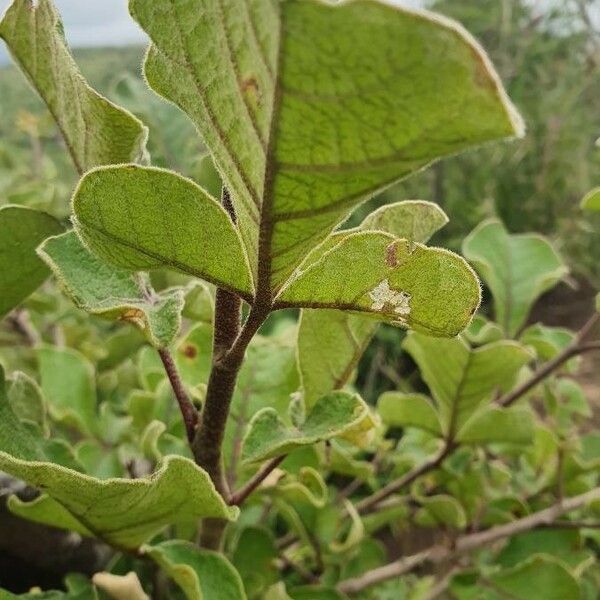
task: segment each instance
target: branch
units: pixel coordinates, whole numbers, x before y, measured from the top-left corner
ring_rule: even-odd
[[[173,359],[169,351],[165,348],[160,348],[158,352],[178,403],[184,422],[188,441],[191,445],[194,437],[198,421],[198,412],[189,398],[186,392]]]
[[[587,352],[600,350],[600,342],[584,344],[584,340],[599,320],[600,314],[594,314],[582,328],[578,333],[573,342],[555,357],[546,363],[528,380],[503,397],[498,400],[498,404],[504,407],[510,406],[529,391],[540,383],[556,370],[573,357]]]
[[[240,505],[254,492],[273,470],[279,466],[286,456],[285,455],[274,458],[270,461],[260,470],[241,488],[232,494],[228,503],[231,505]]]
[[[416,467],[398,479],[393,481],[376,492],[356,504],[357,511],[361,514],[368,512],[385,499],[409,485],[420,476],[437,468],[455,447],[447,442],[440,452],[429,460]]]
[[[469,552],[488,545],[505,538],[540,527],[550,525],[566,513],[573,511],[595,501],[600,501],[600,486],[586,493],[565,500],[545,509],[518,520],[480,532],[465,535],[458,538],[452,548],[444,546],[433,546],[419,553],[367,572],[358,577],[343,581],[337,586],[340,592],[351,594],[357,593],[371,586],[384,581],[401,576],[424,563],[429,562],[436,564],[447,560],[460,554]]]

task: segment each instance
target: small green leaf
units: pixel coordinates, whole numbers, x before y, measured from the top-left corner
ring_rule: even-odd
[[[524,330],[519,339],[522,344],[530,346],[534,348],[539,358],[546,361],[552,359],[572,342],[575,336],[573,332],[567,329],[555,327],[550,327],[537,323]]]
[[[41,390],[37,383],[25,373],[19,372],[14,372],[8,381],[8,397],[11,407],[15,414],[20,420],[34,423],[39,426],[44,433],[47,428],[47,406]]]
[[[583,199],[581,205],[584,210],[596,211],[600,211],[600,186],[590,191]]]
[[[87,173],[82,179],[73,197],[74,222],[77,232],[96,255],[117,267],[132,270],[147,270],[165,267],[204,279],[225,288],[238,292],[248,299],[253,295],[253,285],[247,259],[239,235],[230,218],[222,207],[195,183],[167,170],[131,165],[98,168]]]
[[[309,412],[305,421],[300,428],[287,427],[274,409],[266,408],[258,412],[251,421],[244,441],[242,457],[247,462],[256,462],[287,454],[297,448],[346,434],[362,422],[368,414],[368,407],[358,395],[341,392],[332,392],[318,400]]]
[[[350,380],[355,369],[375,330],[376,324],[370,319],[347,314],[341,311],[331,310],[314,310],[306,309],[302,311],[298,333],[298,364],[304,392],[304,401],[307,407],[311,407],[319,398],[330,391],[343,388]]]
[[[514,337],[525,322],[533,304],[542,293],[555,286],[568,272],[562,260],[550,243],[544,238],[536,234],[526,234],[510,235],[499,220],[488,220],[476,227],[463,242],[463,254],[474,266],[493,294],[496,320],[503,328],[507,335]]]
[[[50,274],[49,270],[35,253],[35,249],[43,240],[52,235],[62,232],[63,228],[59,222],[47,213],[20,206],[7,205],[0,207],[0,319],[23,301],[41,285]]]
[[[448,339],[431,338],[415,332],[410,332],[403,346],[417,363],[423,377],[436,401],[444,433],[454,435],[492,394],[497,389],[509,389],[521,367],[531,361],[532,357],[524,347],[512,341],[500,341],[472,350],[462,338]]]
[[[499,443],[530,444],[534,434],[533,419],[530,409],[517,407],[509,408],[485,407],[473,415],[463,426],[456,436],[457,441],[464,444],[485,444],[499,442]]]
[[[110,266],[97,258],[83,245],[75,233],[71,231],[62,235],[50,238],[40,246],[37,252],[53,271],[66,293],[78,307],[89,313],[110,319],[128,322],[139,328],[146,336],[149,342],[156,347],[167,347],[172,343],[179,331],[184,303],[184,294],[181,289],[169,290],[159,294],[153,292],[142,276]]]
[[[467,518],[464,509],[458,501],[452,496],[440,494],[435,496],[419,497],[418,500],[422,507],[415,515],[415,520],[419,525],[426,526],[446,525],[458,529],[463,529],[467,523]]]
[[[82,173],[93,167],[105,164],[136,162],[144,158],[147,130],[140,121],[130,113],[116,106],[90,88],[78,69],[69,51],[63,32],[63,24],[51,0],[14,0],[0,23],[0,35],[7,44],[11,53],[30,82],[43,99],[58,125],[78,172]]]
[[[497,324],[478,314],[473,319],[469,326],[465,331],[464,334],[465,339],[471,344],[477,346],[501,340],[504,336],[502,330]]]
[[[221,554],[199,548],[191,543],[177,540],[172,540],[155,545],[143,547],[143,552],[155,561],[179,586],[188,600],[247,600],[240,576],[228,560]]]
[[[384,424],[393,427],[416,427],[430,432],[438,436],[442,436],[442,429],[436,409],[432,404],[429,398],[420,394],[406,394],[398,392],[386,392],[380,396],[377,406],[378,413]]]
[[[437,204],[421,200],[407,200],[383,206],[368,215],[358,227],[362,230],[379,230],[397,237],[424,244],[438,231],[446,225],[449,219],[445,213]]]
[[[64,421],[68,424],[76,427],[88,434],[97,431],[98,420],[95,378],[94,369],[90,362],[76,350],[50,346],[44,346],[38,349],[38,356],[42,390],[47,400],[50,414],[56,420]]]
[[[429,248],[403,240],[397,240],[387,234],[374,232],[361,232],[349,235],[318,261],[296,275],[281,292],[276,301],[276,307],[293,306],[307,308],[333,308],[358,312],[395,324],[409,327],[432,335],[451,337],[456,335],[466,327],[480,302],[480,290],[478,281],[474,273],[462,258],[446,250]]]
[[[278,571],[274,562],[278,556],[278,552],[273,536],[269,530],[254,526],[243,528],[237,541],[233,554],[232,561],[242,580],[247,594],[250,599],[258,599],[263,591],[278,580]]]
[[[274,3],[269,0],[258,0],[241,11],[237,1],[201,0],[191,6],[173,3],[169,0],[130,0],[130,12],[148,34],[152,43],[144,66],[148,83],[159,93],[183,109],[198,127],[231,194],[254,274],[258,272],[259,254],[264,279],[261,283],[273,296],[311,249],[322,240],[363,200],[438,158],[493,139],[522,134],[523,126],[483,51],[459,25],[427,12],[419,13],[374,0],[331,4],[315,1]]]

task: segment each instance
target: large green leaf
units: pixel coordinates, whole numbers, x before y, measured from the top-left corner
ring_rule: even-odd
[[[473,350],[462,338],[448,339],[438,339],[411,332],[407,337],[403,346],[417,363],[422,375],[437,403],[438,410],[444,433],[453,437],[468,420],[497,389],[507,390],[513,382],[520,368],[532,360],[532,356],[526,349],[515,342],[509,341],[495,342]]]
[[[244,442],[242,456],[246,462],[256,462],[287,454],[297,448],[340,436],[359,426],[369,413],[368,407],[358,395],[344,392],[333,392],[320,398],[314,405],[301,425],[297,427],[287,427],[274,409],[266,408],[258,412],[251,421]]]
[[[0,318],[17,306],[39,287],[51,272],[35,253],[35,249],[45,238],[59,233],[64,229],[57,220],[43,212],[19,206],[8,205],[0,208]]]
[[[143,547],[143,551],[155,561],[179,586],[188,600],[246,600],[246,594],[240,576],[228,560],[221,554],[214,552],[200,549],[191,543],[175,540],[156,545]]]
[[[335,310],[319,310],[303,309],[298,334],[298,364],[301,376],[305,403],[309,407],[321,396],[332,390],[341,389],[350,381],[355,368],[377,327],[377,323],[369,318]],[[376,229],[413,242],[426,243],[432,235],[447,223],[448,219],[443,210],[433,203],[415,200],[398,202],[383,207],[370,214],[354,231]],[[326,248],[334,247],[349,232],[345,231],[331,236],[306,259],[308,263],[318,260]]]
[[[300,306],[306,308],[335,308],[364,313],[375,318],[438,336],[455,336],[467,326],[480,301],[480,286],[475,274],[462,258],[445,250],[429,248],[406,240],[398,240],[388,234],[377,232],[357,232],[346,237],[318,261],[296,275],[282,290],[276,301],[276,306]]]
[[[201,188],[191,181],[169,171],[154,168],[126,165],[115,167],[104,167],[89,172],[81,181],[73,199],[76,229],[86,243],[95,254],[118,267],[133,270],[145,270],[166,267],[201,278],[225,288],[239,292],[247,298],[252,297],[253,285],[245,252],[238,234],[225,210]]]
[[[78,307],[91,314],[131,323],[143,331],[150,343],[156,347],[165,347],[170,345],[178,334],[181,322],[181,315],[184,305],[184,292],[180,289],[168,290],[160,294],[152,292],[144,277],[109,265],[96,258],[81,242],[75,233],[72,231],[49,239],[38,248],[38,253],[53,271],[65,291]]]
[[[11,53],[28,79],[42,98],[56,121],[79,173],[98,165],[138,161],[144,156],[147,131],[141,122],[130,113],[116,106],[89,87],[73,60],[64,37],[62,22],[51,0],[14,0],[0,23],[0,35],[7,44]]]
[[[566,275],[567,270],[558,254],[546,239],[536,234],[526,234],[510,235],[499,220],[489,220],[479,225],[463,242],[463,252],[466,258],[471,261],[493,294],[496,319],[507,335],[515,336],[525,322],[533,304],[541,294],[551,288]]]
[[[214,488],[207,473],[186,458],[172,457],[165,460],[157,471],[147,478],[100,480],[52,462],[47,450],[47,445],[37,432],[23,425],[16,417],[10,406],[5,389],[4,372],[0,367],[0,470],[44,491],[44,495],[30,504],[17,504],[19,514],[49,525],[68,527],[84,534],[97,536],[116,546],[136,548],[168,525],[184,522],[194,522],[203,517],[235,518],[238,510],[228,507]]]
[[[260,274],[259,288],[273,295],[313,246],[319,243],[360,201],[438,158],[492,139],[520,134],[522,126],[483,51],[459,25],[429,13],[416,12],[370,0],[335,5],[313,0],[277,2],[262,0],[241,5],[233,0],[192,0],[180,4],[167,0],[130,0],[130,12],[153,40],[145,63],[145,74],[153,89],[185,110],[203,136],[232,196],[254,272]]]

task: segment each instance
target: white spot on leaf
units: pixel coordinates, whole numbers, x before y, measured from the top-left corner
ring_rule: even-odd
[[[403,318],[408,316],[411,310],[410,305],[411,295],[406,292],[393,290],[390,286],[387,278],[378,284],[369,294],[369,296],[373,302],[371,309],[381,311],[387,307],[395,313]]]

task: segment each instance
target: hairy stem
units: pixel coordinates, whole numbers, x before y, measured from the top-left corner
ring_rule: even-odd
[[[229,501],[229,505],[240,505],[254,492],[273,470],[279,466],[286,456],[284,455],[275,458],[270,461],[261,469],[241,488],[237,491],[231,494]]]
[[[234,324],[237,318],[239,324],[240,304],[233,301],[230,294],[219,289],[215,309],[215,326],[213,364],[209,378],[204,406],[192,445],[192,449],[196,463],[207,471],[218,492],[225,498],[230,497],[222,463],[222,445],[231,403],[239,371],[242,365],[246,349],[251,340],[268,314],[268,310],[262,311],[253,307],[243,327],[235,339],[231,339],[236,329]],[[226,522],[216,519],[206,519],[203,525],[201,544],[209,548],[218,548]]]
[[[198,412],[189,398],[186,392],[170,352],[165,348],[160,348],[158,352],[178,403],[183,419],[186,431],[188,442],[191,444],[194,438],[198,420]]]
[[[372,570],[358,577],[341,582],[338,586],[339,591],[349,594],[357,593],[375,584],[404,575],[426,562],[440,563],[460,554],[466,553],[491,544],[499,540],[543,526],[549,525],[567,513],[583,507],[589,503],[600,500],[600,486],[586,493],[562,501],[548,508],[518,520],[483,531],[462,536],[457,539],[452,548],[440,545],[432,547],[416,554]]]

